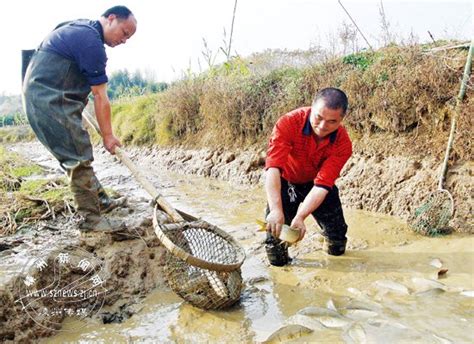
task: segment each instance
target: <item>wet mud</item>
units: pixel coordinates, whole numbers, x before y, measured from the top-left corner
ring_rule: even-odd
[[[174,173],[173,169],[191,173],[178,163],[170,163],[162,157],[173,153],[131,150],[131,156],[153,183],[173,205],[224,229],[235,237],[245,248],[247,259],[242,267],[244,286],[240,302],[226,311],[203,311],[184,302],[166,287],[160,275],[161,248],[147,232],[152,211],[145,193],[122,165],[101,150],[96,153],[95,169],[102,184],[130,197],[131,207],[113,215],[123,219],[139,230],[146,242],[141,238],[97,244],[97,240],[83,240],[83,245],[108,261],[112,288],[110,303],[104,307],[103,315],[81,320],[81,329],[77,332],[77,320],[65,318],[61,331],[43,341],[47,343],[78,342],[279,342],[283,341],[353,343],[376,342],[407,342],[430,343],[471,342],[474,338],[468,329],[474,326],[473,300],[474,288],[474,240],[470,235],[457,233],[446,237],[427,238],[413,233],[402,219],[357,209],[345,209],[348,226],[348,252],[342,257],[328,256],[323,250],[323,239],[315,222],[308,219],[308,232],[303,241],[291,247],[292,264],[281,268],[269,266],[262,245],[264,235],[258,229],[255,219],[263,219],[265,199],[261,184],[261,155],[253,154],[247,167],[250,171],[229,168],[230,183],[201,176],[213,176],[214,167],[199,176]],[[30,147],[18,145],[14,148],[30,158],[53,169],[58,167],[39,146]],[[346,205],[358,202],[370,202],[370,197],[360,199],[347,190],[343,196]],[[344,175],[369,173],[357,169],[364,165],[363,160],[356,160]],[[64,240],[74,240],[75,230],[55,235],[55,245]],[[356,187],[353,175],[350,180],[342,178],[341,182]],[[53,240],[42,232],[37,235],[46,242]],[[26,247],[18,246],[17,253],[29,251]],[[234,156],[227,164],[239,160],[239,155]],[[238,174],[246,175],[247,182],[242,181]],[[24,243],[31,245],[31,238],[24,238]],[[151,256],[149,245],[156,251]]]
[[[417,208],[424,204],[431,193],[437,190],[441,166],[441,162],[430,156],[420,156],[420,152],[409,155],[383,155],[372,152],[365,152],[355,146],[356,151],[344,168],[338,181],[342,202],[350,208],[378,212],[399,217],[406,220],[413,214]],[[247,185],[258,186],[263,184],[264,177],[263,168],[265,162],[266,152],[260,148],[245,150],[228,151],[222,148],[197,150],[178,148],[159,149],[153,148],[132,148],[129,153],[135,158],[157,168],[162,168],[182,174],[195,175],[213,178],[230,182],[234,185]],[[444,186],[454,197],[454,215],[449,224],[455,232],[474,233],[472,217],[474,205],[472,191],[474,187],[474,163],[460,161],[449,167]]]

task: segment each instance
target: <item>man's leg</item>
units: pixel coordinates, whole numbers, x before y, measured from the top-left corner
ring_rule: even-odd
[[[347,225],[344,218],[343,212],[338,190],[335,185],[328,194],[322,204],[312,214],[323,231],[323,234],[327,241],[327,250],[328,254],[337,256],[344,254],[347,241],[346,235],[347,231]]]
[[[269,232],[266,233],[265,248],[270,264],[276,266],[283,266],[289,263],[291,259],[288,254],[288,244],[275,237]],[[293,186],[289,185],[287,181],[281,178],[281,191],[282,203],[285,220],[285,224],[290,225],[292,220],[296,214],[299,203],[305,198],[298,194]],[[266,218],[270,211],[267,204],[265,215]]]
[[[83,221],[79,225],[79,230],[86,232],[91,230],[105,232],[110,232],[114,230],[110,225],[107,220],[101,217],[99,195],[95,183],[96,178],[90,162],[83,162],[75,167],[66,170],[69,178],[70,186],[75,201],[78,214],[83,217]]]

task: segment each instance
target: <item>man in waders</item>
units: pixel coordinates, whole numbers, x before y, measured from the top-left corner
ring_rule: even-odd
[[[311,107],[302,107],[287,113],[278,120],[273,130],[267,153],[265,186],[268,202],[266,211],[267,233],[265,244],[267,255],[272,265],[281,266],[288,264],[290,260],[287,245],[278,239],[283,223],[300,230],[299,241],[304,237],[306,230],[304,221],[311,213],[322,229],[326,241],[328,255],[341,255],[345,252],[347,227],[335,181],[339,176],[341,170],[352,154],[352,144],[347,132],[341,124],[348,107],[348,99],[344,92],[335,88],[326,88],[317,93]]]
[[[95,175],[92,167],[93,153],[89,136],[82,124],[82,113],[88,101],[88,96],[92,91],[95,112],[102,134],[104,146],[111,154],[115,154],[115,147],[120,146],[120,142],[113,134],[111,123],[111,108],[107,92],[107,83],[106,66],[107,58],[104,44],[113,47],[125,43],[136,31],[137,21],[129,9],[123,6],[116,6],[109,9],[96,21],[82,19],[60,24],[47,36],[33,55],[24,78],[23,91],[25,110],[30,124],[38,139],[58,160],[68,176],[78,212],[82,219],[78,229],[85,232],[90,231],[110,232],[116,230],[101,214],[123,204],[123,199],[112,199],[108,197]]]

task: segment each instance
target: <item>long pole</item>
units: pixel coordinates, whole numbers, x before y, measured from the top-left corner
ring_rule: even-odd
[[[227,60],[229,60],[231,51],[231,47],[233,34],[235,17],[236,13],[237,4],[237,0],[235,0],[232,19],[231,25],[231,29],[230,33],[228,50],[226,56],[227,54]]]
[[[374,50],[364,35],[361,30],[358,26],[355,21],[351,16],[344,6],[343,5],[341,1],[342,0],[338,0],[338,1],[340,5],[346,13],[351,20],[365,41],[366,43],[372,51]]]
[[[454,139],[454,135],[456,127],[456,119],[460,111],[460,106],[466,92],[467,84],[471,74],[472,63],[472,59],[474,52],[474,37],[471,42],[471,43],[466,62],[460,89],[456,101],[455,112],[453,115],[451,123],[450,133],[441,172],[438,185],[438,189],[441,190],[443,189],[443,184],[447,173],[447,169],[450,152],[453,144]]]

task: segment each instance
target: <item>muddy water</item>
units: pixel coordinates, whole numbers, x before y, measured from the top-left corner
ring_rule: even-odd
[[[202,311],[185,303],[171,291],[156,290],[145,299],[139,312],[122,323],[104,325],[91,321],[78,332],[66,332],[75,325],[70,321],[65,322],[62,333],[45,341],[49,343],[80,342],[263,342],[282,326],[284,330],[277,340],[292,340],[306,342],[356,343],[371,342],[411,342],[428,343],[473,342],[474,310],[473,306],[474,274],[474,239],[468,236],[454,235],[443,238],[427,238],[413,234],[400,219],[382,215],[346,209],[346,219],[349,225],[349,250],[343,257],[329,257],[322,250],[321,237],[313,221],[308,221],[308,233],[304,240],[290,251],[295,258],[291,266],[281,268],[271,267],[266,263],[261,243],[264,234],[256,232],[255,218],[263,219],[264,194],[261,187],[252,189],[238,188],[222,182],[196,177],[182,176],[162,171],[150,161],[142,159],[140,165],[172,204],[221,227],[234,235],[246,249],[248,257],[242,268],[245,283],[240,304],[227,311]],[[146,197],[145,193],[129,178],[127,170],[99,154],[95,165],[102,181],[121,192],[136,197]],[[440,269],[449,269],[442,279],[437,278]],[[303,327],[290,327],[292,323]]]

